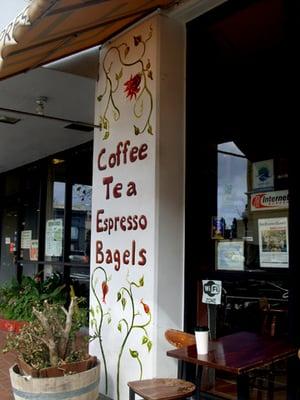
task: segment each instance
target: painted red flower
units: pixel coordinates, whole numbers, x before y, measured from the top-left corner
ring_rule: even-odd
[[[140,301],[143,306],[144,310],[145,313],[148,314],[150,313],[150,309],[148,305],[142,301],[144,300],[142,298],[141,301]]]
[[[125,94],[127,91],[127,96],[125,97],[129,97],[131,101],[134,96],[136,98],[137,93],[140,91],[141,75],[139,72],[138,74],[137,74],[133,76],[131,75],[129,80],[124,83],[125,88],[124,90]]]
[[[107,282],[108,281],[103,281],[102,284],[102,302],[105,303],[106,303],[106,300],[105,299],[109,289]]]

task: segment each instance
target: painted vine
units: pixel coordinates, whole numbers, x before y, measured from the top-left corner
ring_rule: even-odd
[[[110,311],[104,312],[103,308],[102,303],[106,304],[106,297],[108,293],[109,289],[108,282],[109,280],[106,272],[103,268],[98,266],[94,270],[92,274],[91,281],[91,288],[97,304],[95,308],[91,307],[90,312],[92,317],[91,322],[91,326],[94,330],[94,334],[91,336],[91,340],[98,340],[102,358],[104,370],[105,384],[105,394],[108,394],[108,379],[107,366],[105,354],[102,339],[102,334],[103,324],[106,317],[109,325],[111,322],[111,318]],[[104,279],[101,284],[102,299],[99,298],[97,287],[99,281],[95,273],[99,271],[103,272],[104,276]]]
[[[144,60],[147,46],[147,42],[151,39],[153,31],[151,25],[148,34],[145,39],[140,35],[133,37],[133,41],[134,47],[140,49],[140,54],[131,62],[126,61],[131,52],[131,48],[126,41],[117,46],[113,46],[108,49],[104,57],[102,66],[105,76],[104,88],[102,92],[97,98],[98,102],[103,102],[104,106],[103,114],[99,118],[100,131],[103,131],[103,140],[109,139],[110,133],[110,122],[108,114],[111,112],[115,121],[119,120],[120,116],[120,111],[115,100],[115,96],[120,88],[120,84],[124,73],[123,69],[135,66],[138,66],[138,72],[130,76],[124,83],[124,94],[128,100],[134,101],[133,110],[134,118],[141,119],[144,115],[145,121],[142,126],[133,125],[135,135],[141,134],[147,131],[148,134],[153,134],[153,129],[150,121],[153,111],[153,96],[149,88],[149,80],[153,80],[153,73],[150,59]],[[109,57],[112,53],[116,53],[117,58],[122,66],[118,73],[112,74],[113,61],[109,62]],[[144,104],[148,98],[149,107],[144,111]]]
[[[124,312],[128,304],[128,301],[131,308],[130,313],[130,319],[123,318],[119,320],[118,327],[119,332],[121,333],[125,330],[125,335],[123,339],[118,357],[117,370],[117,400],[120,400],[120,381],[121,359],[130,335],[135,330],[141,330],[143,334],[141,341],[141,345],[145,345],[150,353],[152,346],[152,342],[149,337],[147,330],[152,318],[149,306],[141,298],[139,304],[142,304],[143,312],[146,316],[147,320],[143,322],[137,323],[137,318],[143,316],[137,309],[134,299],[133,288],[140,288],[144,286],[144,277],[141,277],[138,282],[130,281],[127,278],[128,287],[121,287],[117,295],[117,302],[121,302],[122,308]],[[143,365],[140,359],[139,352],[135,349],[128,348],[129,352],[132,358],[138,362],[140,373],[139,379],[142,379],[143,375]]]

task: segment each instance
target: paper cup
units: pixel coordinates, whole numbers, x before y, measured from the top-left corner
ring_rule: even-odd
[[[209,331],[208,327],[197,327],[195,331],[196,345],[197,350],[197,354],[201,355],[209,353],[208,352],[208,335]]]

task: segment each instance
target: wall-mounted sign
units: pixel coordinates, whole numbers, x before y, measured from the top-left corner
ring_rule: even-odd
[[[273,159],[269,159],[271,160],[267,160],[258,162],[254,162],[252,167],[253,169],[253,190],[260,190],[273,189],[274,185],[274,170]]]
[[[288,256],[289,252],[288,247],[288,220],[286,216],[282,218],[276,218],[260,219],[258,220],[259,238],[259,243],[260,265],[261,267],[282,268],[288,268]]]
[[[222,283],[222,281],[208,280],[204,280],[202,281],[203,285],[203,291],[202,302],[208,304],[221,304]]]
[[[264,211],[269,210],[288,209],[289,201],[289,196],[287,190],[282,190],[280,191],[266,192],[251,194],[251,211]]]

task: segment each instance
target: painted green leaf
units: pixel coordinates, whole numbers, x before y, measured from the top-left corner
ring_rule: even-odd
[[[125,309],[126,305],[127,302],[125,298],[123,297],[121,301],[123,310]]]
[[[134,131],[135,135],[141,134],[140,133],[140,129],[136,126],[134,124]]]
[[[103,121],[103,127],[104,129],[108,129],[108,122],[106,118],[104,118]]]
[[[139,357],[139,353],[135,350],[129,349],[130,354],[132,357],[133,358],[138,358]]]
[[[149,123],[148,127],[147,132],[152,135],[153,133],[152,127]]]
[[[97,99],[100,103],[103,97],[103,95],[99,95],[97,98]]]
[[[147,75],[152,81],[153,79],[153,75],[152,70],[149,70]]]
[[[145,69],[148,70],[152,67],[151,66],[150,60],[149,58],[146,66]]]
[[[139,281],[139,286],[142,287],[144,286],[144,276],[142,276]]]
[[[152,341],[148,340],[147,344],[148,352],[150,352],[152,348]]]
[[[143,336],[142,341],[142,343],[143,345],[147,343],[149,339],[147,338],[149,337]]]
[[[95,317],[95,313],[93,307],[92,309],[91,307],[90,312],[93,318]]]
[[[115,78],[117,81],[121,79],[123,74],[123,69],[121,69],[120,72],[115,74]]]
[[[117,295],[117,302],[120,301],[120,300],[122,296],[120,292],[118,292]]]
[[[119,116],[118,112],[114,110],[113,113],[113,117],[115,121],[117,121],[119,117]]]
[[[122,325],[119,321],[118,328],[117,326],[118,331],[122,332]]]
[[[110,316],[109,315],[107,322],[109,324],[110,324],[112,320]]]
[[[105,140],[109,138],[109,131],[106,131],[103,137],[103,140]]]

